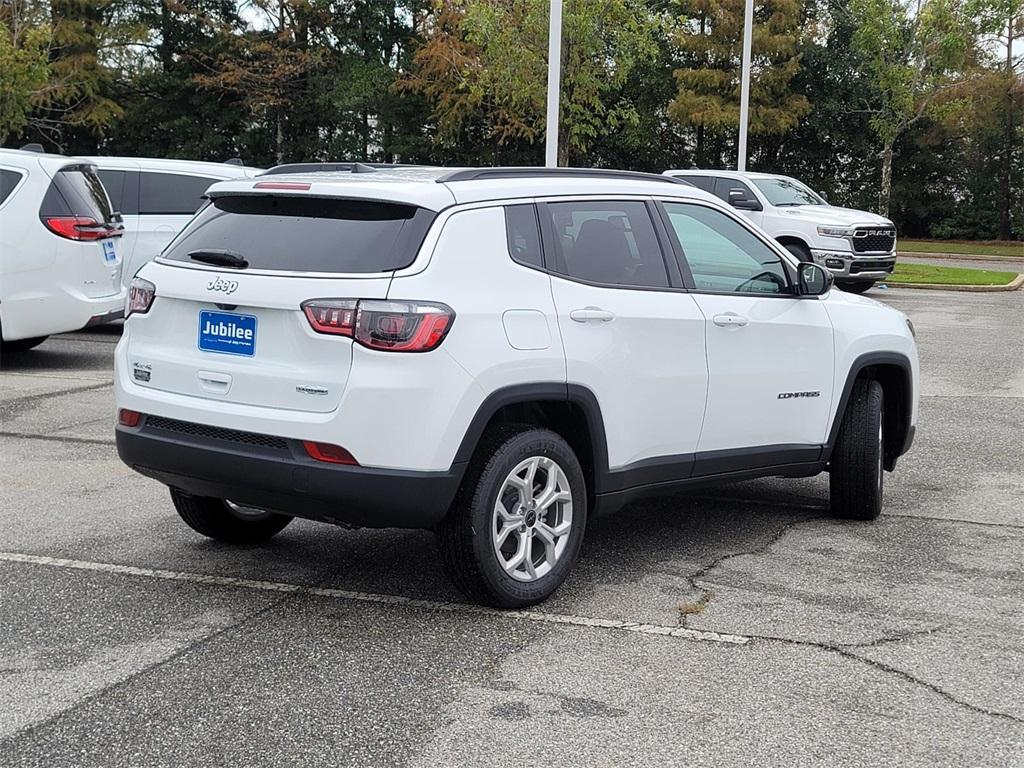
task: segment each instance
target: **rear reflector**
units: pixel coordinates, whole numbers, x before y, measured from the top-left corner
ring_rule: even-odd
[[[109,238],[122,236],[122,230],[101,223],[90,217],[66,216],[49,216],[42,219],[45,226],[52,232],[63,238],[78,241],[94,241]]]
[[[118,413],[118,423],[127,427],[136,427],[140,422],[142,414],[136,411],[127,409],[120,409]]]
[[[305,191],[311,188],[311,183],[285,182],[259,182],[254,185],[255,189],[289,190],[298,191]]]
[[[304,302],[302,308],[313,329],[319,333],[348,336],[367,348],[383,351],[404,352],[426,352],[438,348],[454,321],[455,313],[448,305],[431,302],[339,299],[317,299]]]
[[[309,441],[304,441],[303,444],[305,449],[310,457],[318,461],[337,464],[358,466],[358,462],[355,459],[346,449],[332,444]]]

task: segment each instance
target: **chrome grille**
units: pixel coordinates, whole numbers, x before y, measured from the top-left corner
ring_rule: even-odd
[[[888,227],[858,227],[854,232],[852,239],[853,250],[860,253],[869,252],[891,252],[894,246],[896,237],[895,229]]]
[[[288,446],[285,439],[278,437],[229,429],[183,421],[150,415],[146,417],[145,429],[155,429],[179,434],[268,449],[277,451],[288,452]]]

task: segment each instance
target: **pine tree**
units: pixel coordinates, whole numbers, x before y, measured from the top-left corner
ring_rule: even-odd
[[[721,135],[738,126],[739,118],[742,41],[745,0],[678,0],[674,19],[675,39],[681,53],[681,65],[675,72],[679,92],[668,107],[669,116],[681,124],[697,128],[697,163],[703,164],[705,132]],[[750,133],[780,134],[790,130],[811,108],[805,96],[791,92],[790,83],[801,67],[797,49],[800,38],[800,0],[761,0],[755,4],[752,50],[749,126]]]

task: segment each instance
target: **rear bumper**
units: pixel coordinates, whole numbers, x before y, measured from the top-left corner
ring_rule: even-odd
[[[177,422],[185,427],[148,426],[145,418],[136,428],[116,427],[116,444],[120,458],[135,471],[191,494],[229,499],[241,505],[277,511],[289,515],[349,526],[369,527],[432,528],[445,516],[457,491],[465,467],[459,463],[446,472],[403,471],[327,464],[309,458],[298,441],[241,433],[235,434],[252,438],[252,444],[225,438],[225,431]]]

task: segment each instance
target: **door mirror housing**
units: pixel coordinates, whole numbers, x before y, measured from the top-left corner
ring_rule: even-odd
[[[818,264],[810,262],[801,262],[798,268],[798,294],[805,296],[820,296],[826,294],[832,287],[834,280],[831,272]]]
[[[742,210],[757,211],[761,211],[763,206],[755,199],[748,197],[745,190],[737,188],[729,189],[729,202],[732,207]]]

